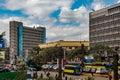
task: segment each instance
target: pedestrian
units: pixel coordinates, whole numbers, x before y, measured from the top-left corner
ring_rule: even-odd
[[[58,77],[56,73],[55,78],[55,80],[57,80],[57,76]]]
[[[109,76],[109,80],[112,80],[112,76],[110,74]]]
[[[40,78],[43,78],[43,74],[41,72]]]
[[[112,79],[110,68],[108,71],[108,76],[109,80],[113,80]]]
[[[48,78],[50,74],[49,72],[45,75],[47,75]]]
[[[72,80],[71,76],[69,80]]]
[[[45,75],[46,74],[46,70],[44,70]]]
[[[93,72],[91,72],[91,76],[93,77]]]
[[[65,73],[63,71],[63,77],[65,77]]]
[[[65,76],[65,80],[67,80],[67,76]]]

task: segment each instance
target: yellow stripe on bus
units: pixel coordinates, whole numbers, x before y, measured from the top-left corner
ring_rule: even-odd
[[[92,68],[92,66],[85,66],[85,68]]]
[[[69,73],[74,73],[74,70],[65,69],[64,72]]]
[[[105,66],[92,66],[92,68],[105,68]]]
[[[120,69],[120,66],[118,66],[118,69]]]

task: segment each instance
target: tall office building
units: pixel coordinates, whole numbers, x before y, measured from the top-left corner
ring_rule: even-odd
[[[106,45],[107,46],[111,47],[120,46],[120,3],[106,8],[104,8],[100,10],[92,12],[89,14],[89,33],[90,31],[89,35],[91,36],[89,36],[90,40],[89,38],[90,42],[90,46],[94,46],[98,44]]]
[[[10,25],[9,23],[10,27],[10,58],[13,60],[16,56],[21,57],[25,57],[27,52],[30,52],[33,47],[38,46],[38,44],[42,43],[46,43],[46,28],[44,27],[39,27],[35,28],[34,26],[34,28],[23,26],[23,23],[21,22],[14,21],[10,21]]]

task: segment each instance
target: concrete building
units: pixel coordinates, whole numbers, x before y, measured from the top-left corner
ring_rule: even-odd
[[[44,27],[39,27],[35,28],[34,26],[34,28],[23,26],[23,23],[21,22],[14,21],[10,21],[10,29],[9,27],[10,31],[10,58],[13,59],[17,56],[20,57],[24,57],[28,54],[26,53],[32,50],[31,49],[41,43],[45,43],[46,41],[46,28]]]
[[[39,47],[43,49],[43,48],[52,47],[59,46],[68,51],[69,50],[71,50],[79,47],[83,44],[85,44],[83,45],[89,49],[89,42],[87,41],[69,41],[59,40],[59,41],[47,43],[43,44],[39,44]]]
[[[90,42],[90,46],[94,46],[98,44],[106,45],[107,46],[111,47],[120,46],[120,3],[106,8],[104,8],[100,10],[92,12],[89,14],[89,33],[90,31],[89,36],[90,34],[89,38]]]

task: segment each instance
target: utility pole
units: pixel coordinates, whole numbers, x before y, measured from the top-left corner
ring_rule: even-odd
[[[118,51],[119,47],[118,46],[116,47],[115,48],[113,55],[113,60],[114,58],[113,65],[114,75],[114,79],[112,80],[118,80]]]

